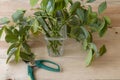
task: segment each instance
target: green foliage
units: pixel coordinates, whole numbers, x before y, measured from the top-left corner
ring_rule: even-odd
[[[80,5],[80,2],[76,2],[72,4],[70,8],[70,12],[69,12],[71,15],[75,13],[78,7],[79,9]]]
[[[13,55],[14,55],[17,50],[17,48],[11,48],[8,53],[8,57],[6,63],[8,63],[8,62],[12,56]]]
[[[0,25],[9,23],[11,21],[6,17],[2,18],[0,20]]]
[[[99,6],[98,10],[99,14],[103,13],[104,11],[107,7],[107,2],[105,1],[106,2],[102,2]]]
[[[104,44],[100,49],[99,52],[100,57],[101,56],[105,54],[107,50]]]
[[[39,0],[30,0],[30,4],[32,7],[36,5]]]
[[[85,63],[86,63],[86,66],[92,65],[91,64],[93,60],[93,50],[89,50]]]
[[[22,19],[25,13],[25,10],[17,10],[12,16],[13,21],[16,22]]]
[[[107,24],[110,25],[111,23],[111,21],[109,17],[108,16],[104,16],[104,18]]]
[[[47,13],[51,14],[54,10],[55,2],[54,0],[42,0],[41,4],[39,5],[41,5],[41,9],[47,11]]]
[[[0,31],[0,39],[4,30],[4,28],[1,28]]]
[[[104,45],[98,50],[97,46],[96,45],[93,41],[93,33],[96,32],[101,37],[104,35],[107,30],[108,27],[106,26],[110,25],[111,21],[108,16],[103,16],[103,18],[100,14],[104,12],[104,11],[107,7],[107,5],[106,1],[100,4],[98,8],[98,12],[95,12],[93,11],[91,6],[89,5],[83,4],[79,1],[72,2],[74,1],[71,0],[42,0],[40,4],[40,7],[35,10],[34,15],[35,16],[26,17],[24,16],[25,12],[25,10],[17,10],[12,16],[12,18],[14,22],[15,23],[11,25],[7,24],[10,22],[8,18],[5,17],[5,18],[0,19],[0,24],[5,24],[5,26],[1,29],[0,30],[0,37],[4,31],[6,34],[5,38],[6,42],[11,43],[11,44],[7,52],[8,56],[7,63],[8,63],[11,57],[14,56],[15,56],[15,61],[17,62],[21,59],[24,61],[33,61],[35,57],[34,54],[35,53],[32,53],[29,45],[27,42],[30,36],[30,33],[35,34],[41,33],[41,32],[45,34],[46,37],[51,37],[49,38],[55,37],[59,37],[63,36],[59,33],[63,26],[67,26],[67,34],[69,38],[72,38],[78,41],[79,42],[81,42],[84,50],[88,51],[88,53],[85,63],[86,61],[86,66],[89,66],[96,57],[94,56],[102,56],[106,51],[105,45]],[[49,42],[50,46],[49,47],[56,53],[58,53],[58,50],[56,48],[60,45],[61,45],[59,41],[51,41]],[[37,4],[39,0],[30,0],[30,3],[32,7],[36,5]],[[86,3],[91,3],[97,0],[87,0]]]
[[[28,17],[25,17],[24,15],[25,11],[23,10],[17,10],[12,16],[14,23],[15,24],[12,24],[8,25],[10,24],[5,24],[0,31],[0,37],[4,31],[6,33],[5,38],[6,42],[10,43],[11,44],[8,49],[7,52],[8,58],[6,62],[7,63],[8,63],[11,57],[14,56],[15,56],[15,61],[18,62],[19,62],[20,58],[21,59],[25,61],[30,61],[34,60],[34,54],[30,54],[32,53],[30,47],[27,43],[27,41],[29,38],[30,32],[31,34],[31,29],[35,31],[33,32],[36,32],[36,30],[31,28],[34,26],[36,26],[34,22],[32,22],[32,18]],[[22,53],[21,52],[29,54],[29,55],[24,56],[26,57],[21,56]],[[26,58],[26,59],[23,58],[27,57]]]

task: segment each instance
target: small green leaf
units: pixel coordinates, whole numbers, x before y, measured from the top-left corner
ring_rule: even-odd
[[[24,52],[22,52],[21,51],[20,56],[22,59],[22,60],[27,61],[33,61],[35,57],[36,56],[32,53],[28,54]]]
[[[20,58],[20,46],[19,46],[16,51],[15,54],[15,61],[18,62]]]
[[[103,18],[103,22],[102,20],[100,27],[99,25],[98,30],[99,32],[104,28],[105,24],[105,20]]]
[[[87,66],[91,65],[93,58],[93,52],[91,48],[88,53],[87,57],[85,61],[86,65]]]
[[[12,30],[6,27],[5,30],[6,35],[13,35],[13,34]]]
[[[105,25],[103,29],[99,32],[99,36],[102,37],[103,37],[103,36],[106,32],[108,28],[106,25]]]
[[[81,22],[83,23],[84,19],[84,10],[80,8],[78,8],[76,12]]]
[[[80,2],[77,1],[71,5],[70,10],[70,15],[74,14],[76,12],[77,8],[81,7],[80,6]]]
[[[111,23],[111,21],[109,17],[108,16],[104,16],[104,18],[106,22],[106,23],[110,25]]]
[[[90,4],[88,7],[88,14],[91,14],[92,12],[92,6]]]
[[[46,10],[47,5],[49,0],[42,0],[41,4],[40,5],[43,10]]]
[[[41,5],[41,9],[42,9],[48,12],[48,14],[51,14],[54,10],[55,5],[55,1],[53,0],[42,0]]]
[[[6,24],[10,22],[10,20],[6,17],[2,18],[0,20],[0,25]]]
[[[107,1],[103,2],[99,5],[98,10],[99,15],[100,14],[104,12],[104,11],[107,7],[107,2],[105,2]]]
[[[39,32],[38,31],[40,26],[39,25],[38,21],[35,19],[32,26],[33,33]]]
[[[97,16],[98,16],[96,12],[92,12],[90,16],[92,17],[90,18],[97,18]]]
[[[7,52],[8,55],[10,53],[11,49],[15,48],[19,45],[16,43],[12,44],[11,45],[8,49]]]
[[[100,49],[99,54],[101,56],[105,54],[107,50],[104,44]]]
[[[21,27],[17,35],[23,36],[29,34],[29,29],[32,27],[30,26],[23,26],[25,27]],[[15,33],[15,32],[14,31],[14,33]],[[17,32],[16,31],[16,33],[17,33]]]
[[[4,30],[4,28],[3,28],[1,29],[0,30],[0,39]]]
[[[55,11],[63,9],[66,5],[65,1],[63,0],[56,0],[55,3]]]
[[[88,49],[88,43],[86,39],[83,41],[83,49],[86,50]]]
[[[8,53],[8,57],[6,63],[8,63],[8,62],[12,56],[14,53],[15,55],[15,53],[17,49],[18,48],[11,48]]]
[[[99,36],[102,37],[105,33],[106,32],[108,27],[107,28],[107,24],[105,20],[105,18],[99,28]]]
[[[91,33],[89,31],[89,37],[88,35],[87,40],[89,43],[93,41],[93,38]]]
[[[7,42],[10,43],[8,42],[13,43],[18,41],[18,37],[14,34],[15,35],[6,35],[5,38],[6,42]]]
[[[91,3],[97,0],[87,0],[87,3]]]
[[[41,17],[38,17],[38,21],[42,26],[44,30],[45,31],[49,33],[49,28],[47,27],[49,27],[46,21],[44,21],[46,20]]]
[[[75,26],[71,28],[70,36],[78,41],[85,39],[86,37],[84,33],[80,27],[81,26]]]
[[[23,43],[22,45],[24,49],[24,53],[25,52],[29,54],[31,53],[31,51],[30,47],[27,43]]]
[[[30,0],[30,4],[32,7],[36,5],[37,4],[39,0]]]
[[[81,27],[82,32],[83,31],[86,38],[88,38],[89,34],[89,33],[82,25]]]
[[[96,45],[93,43],[89,43],[89,48],[92,49],[97,55],[98,51]]]
[[[22,19],[25,13],[25,10],[17,10],[12,16],[13,21],[16,22],[17,22],[17,21]]]

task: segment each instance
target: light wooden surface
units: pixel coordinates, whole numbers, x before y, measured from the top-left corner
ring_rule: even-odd
[[[65,51],[63,56],[61,57],[57,57],[53,58],[48,56],[45,44],[43,37],[42,37],[39,39],[35,39],[35,41],[30,41],[30,44],[32,48],[32,51],[35,52],[36,56],[36,59],[46,59],[51,60],[59,64],[60,64],[63,69],[63,71],[59,73],[50,72],[42,69],[39,69],[35,71],[36,77],[37,80],[120,80],[120,23],[119,25],[120,19],[120,9],[119,11],[120,5],[120,0],[106,0],[108,3],[108,8],[105,14],[110,16],[112,20],[112,25],[110,25],[114,28],[109,28],[108,31],[104,37],[100,39],[99,37],[95,35],[95,40],[94,40],[98,47],[103,44],[106,44],[107,48],[107,53],[103,56],[95,60],[93,64],[89,67],[85,67],[85,65],[84,61],[86,56],[86,52],[84,52],[81,48],[80,44],[73,40],[69,39],[65,41]],[[0,42],[0,80],[6,80],[6,78],[11,78],[17,80],[28,80],[27,71],[27,65],[22,62],[18,63],[20,64],[14,64],[16,63],[12,62],[11,63],[6,65],[5,63],[6,57],[7,59],[6,52],[6,51],[9,45],[2,39]],[[23,8],[30,9],[30,7],[28,3],[28,0],[25,0],[23,3],[23,0],[0,0],[0,18],[6,16],[10,17],[10,16],[16,9]],[[104,0],[97,0],[95,5],[94,3],[93,6],[95,6],[100,2]],[[27,13],[28,15],[32,13]]]

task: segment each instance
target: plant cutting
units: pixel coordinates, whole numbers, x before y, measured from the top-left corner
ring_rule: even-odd
[[[107,7],[107,5],[106,1],[101,3],[98,8],[98,12],[93,11],[91,5],[88,4],[91,3],[95,1],[96,0],[90,0],[82,1],[84,0],[79,1],[65,0],[41,0],[40,4],[37,8],[33,6],[37,5],[39,0],[30,0],[30,3],[34,12],[34,15],[27,17],[24,16],[25,12],[25,10],[19,10],[17,11],[12,15],[13,23],[10,23],[10,21],[7,17],[0,19],[0,23],[4,26],[0,29],[0,37],[2,33],[5,32],[6,34],[5,38],[8,43],[11,43],[11,45],[8,50],[7,53],[9,56],[7,61],[7,63],[12,55],[16,56],[15,57],[15,60],[18,62],[20,58],[25,61],[30,61],[30,62],[34,60],[34,54],[32,53],[30,48],[27,42],[29,38],[31,33],[34,34],[43,33],[47,42],[47,46],[49,55],[52,56],[58,56],[63,54],[63,44],[64,40],[68,37],[74,39],[79,42],[82,43],[83,49],[87,51],[88,53],[86,60],[86,66],[89,66],[96,57],[101,56],[106,52],[106,48],[105,45],[104,45],[100,47],[102,48],[98,49],[93,41],[93,37],[91,36],[95,33],[99,33],[98,34],[101,38],[105,33],[107,30],[109,24],[110,26],[111,21],[110,21],[109,17],[105,16],[101,16],[101,15]]]

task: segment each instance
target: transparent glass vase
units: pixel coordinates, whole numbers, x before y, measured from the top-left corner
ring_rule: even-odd
[[[67,31],[66,26],[63,26],[60,31],[56,32],[59,33],[60,36],[50,37],[45,37],[47,48],[47,49],[49,56],[54,57],[58,57],[63,55],[64,51],[64,42],[67,37]]]

